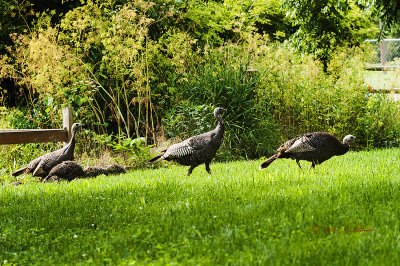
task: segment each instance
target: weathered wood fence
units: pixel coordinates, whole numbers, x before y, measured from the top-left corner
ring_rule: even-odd
[[[68,142],[71,136],[71,129],[73,122],[73,109],[69,107],[65,107],[62,111],[63,115],[63,129],[0,129],[0,144],[11,144],[34,143],[50,142],[57,141],[64,142],[64,146]]]

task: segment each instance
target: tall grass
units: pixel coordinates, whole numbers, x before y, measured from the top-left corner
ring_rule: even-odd
[[[0,187],[0,214],[7,219],[0,219],[0,257],[9,263],[38,265],[49,264],[89,263],[100,264],[220,264],[317,264],[394,265],[399,263],[400,192],[398,161],[400,157],[400,149],[388,149],[365,152],[350,152],[343,156],[335,157],[319,166],[313,171],[299,170],[295,162],[290,160],[277,160],[267,169],[259,172],[258,165],[263,160],[212,164],[213,173],[210,177],[203,168],[197,167],[191,177],[185,177],[187,167],[175,166],[153,170],[134,171],[124,175],[83,180],[57,184],[43,184],[31,183],[16,187]]]
[[[277,140],[278,132],[277,127],[269,113],[265,111],[259,100],[257,93],[262,75],[256,71],[249,71],[250,68],[248,64],[230,65],[232,58],[220,65],[216,57],[215,61],[211,60],[206,64],[201,73],[196,73],[190,80],[185,88],[185,98],[196,104],[206,103],[215,106],[224,106],[227,110],[224,120],[226,121],[226,133],[223,148],[232,153],[233,157],[238,157],[253,158],[272,151]]]

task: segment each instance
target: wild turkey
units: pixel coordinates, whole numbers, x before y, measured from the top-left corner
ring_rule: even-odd
[[[113,164],[108,166],[105,168],[105,174],[108,175],[114,175],[124,173],[126,173],[126,168],[121,166],[117,164]]]
[[[209,165],[214,157],[222,141],[225,126],[223,121],[221,115],[225,109],[221,107],[217,107],[214,111],[214,115],[218,122],[218,123],[215,129],[206,133],[189,138],[179,143],[174,144],[167,149],[162,151],[162,153],[151,159],[147,162],[155,162],[161,160],[174,161],[182,165],[190,166],[187,174],[188,176],[192,173],[193,169],[199,165],[204,163],[208,173],[211,174],[210,166]]]
[[[102,167],[90,166],[84,169],[82,167],[78,162],[74,161],[64,161],[51,169],[47,177],[43,179],[43,182],[49,182],[53,181],[66,180],[71,181],[78,178],[95,177],[102,174],[108,175],[111,174],[125,173],[126,172],[125,168],[117,164],[110,165],[104,168]]]
[[[102,174],[106,174],[105,168],[96,166],[89,166],[84,169],[85,175],[87,177],[95,177]]]
[[[52,168],[49,173],[43,180],[43,182],[56,181],[54,180],[64,179],[70,181],[85,176],[85,172],[80,164],[75,161],[64,161]]]
[[[304,160],[312,162],[311,168],[315,168],[315,165],[320,164],[334,156],[345,154],[349,149],[349,144],[357,138],[352,135],[348,135],[343,139],[343,143],[338,140],[337,138],[330,134],[325,132],[314,132],[312,133],[308,133],[288,141],[281,145],[278,149],[276,154],[272,156],[260,165],[260,169],[266,168],[275,160],[279,158],[289,158],[295,160],[300,168],[301,168],[299,160]]]
[[[33,160],[26,166],[16,171],[11,175],[15,177],[23,173],[32,173],[33,176],[46,177],[51,169],[58,164],[64,161],[73,160],[74,156],[73,156],[75,145],[75,137],[77,130],[83,125],[79,123],[74,123],[71,130],[72,132],[72,136],[68,144],[64,147],[60,149],[43,155]]]
[[[97,176],[101,174],[108,175],[114,175],[122,173],[126,173],[126,168],[121,166],[117,164],[113,164],[105,167],[91,166],[90,166],[84,169],[86,177],[92,177]]]

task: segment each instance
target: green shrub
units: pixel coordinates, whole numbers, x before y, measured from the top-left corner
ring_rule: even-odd
[[[164,132],[168,138],[178,138],[182,140],[191,136],[201,134],[208,131],[212,130],[215,126],[216,122],[213,116],[213,106],[209,105],[194,105],[193,103],[186,101],[177,106],[173,109],[168,110],[165,117],[164,122]]]
[[[220,49],[210,50],[206,62],[193,68],[188,74],[187,81],[182,87],[180,92],[182,99],[186,99],[195,106],[199,106],[206,105],[215,107],[220,106],[227,109],[224,119],[226,126],[226,131],[222,148],[222,153],[226,155],[230,154],[229,158],[254,158],[272,150],[278,136],[275,124],[271,120],[270,116],[263,109],[258,99],[257,90],[261,75],[256,71],[249,71],[249,60],[238,60],[235,54],[237,53],[239,57],[246,52],[234,45],[227,45]],[[201,123],[206,120],[196,119],[193,115],[192,118]],[[185,128],[189,129],[193,128],[185,123]],[[211,123],[211,128],[214,127],[215,123]],[[207,125],[200,128],[207,129]],[[195,134],[195,131],[191,131],[190,134]]]
[[[365,106],[363,115],[358,118],[357,124],[359,125],[357,133],[362,140],[364,145],[369,148],[376,147],[397,147],[400,143],[400,123],[399,106],[391,100],[384,94],[375,94],[370,96]]]
[[[335,55],[328,69],[329,73],[324,73],[321,65],[310,57],[294,55],[291,51],[281,47],[276,47],[274,53],[269,46],[264,57],[264,66],[260,66],[261,70],[265,75],[260,91],[261,100],[280,128],[281,133],[284,140],[311,131],[327,131],[335,135],[340,139],[349,134],[357,135],[358,140],[356,146],[361,147],[380,147],[385,143],[392,143],[389,145],[398,145],[398,140],[395,136],[400,124],[399,107],[396,103],[389,101],[382,97],[372,97],[365,84],[363,78],[364,62],[363,58],[365,55],[361,49],[356,48],[352,49],[344,48]],[[378,130],[374,125],[384,120],[385,131]]]

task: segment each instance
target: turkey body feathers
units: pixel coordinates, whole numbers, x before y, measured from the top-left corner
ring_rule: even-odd
[[[24,167],[19,169],[12,173],[12,176],[16,177],[24,173],[30,173],[34,171],[41,160],[43,158],[41,158],[42,156],[39,157],[31,161],[28,165]]]
[[[325,161],[334,156],[344,155],[349,149],[349,143],[356,138],[350,135],[346,136],[345,141],[342,143],[334,136],[326,132],[314,132],[312,133],[308,133],[296,138],[290,140],[281,145],[278,149],[278,153],[267,159],[264,163],[260,165],[260,169],[266,168],[275,160],[279,158],[289,158],[295,160],[301,169],[299,162],[300,160],[304,160],[312,162],[312,167]]]
[[[49,174],[45,177],[43,181],[45,182],[51,178],[55,176],[59,178],[68,180],[69,181],[79,177],[82,177],[86,174],[80,164],[75,161],[63,161],[63,162],[57,165],[50,170]]]
[[[325,132],[315,132],[313,133],[309,133],[299,137],[291,146],[278,149],[282,152],[282,156],[293,159],[310,161],[319,164],[331,158],[332,156],[345,154],[349,149],[349,145],[343,145],[337,138],[330,134]]]
[[[45,177],[49,172],[52,168],[61,162],[69,160],[73,160],[73,151],[70,150],[71,147],[69,145],[59,150],[51,152],[40,157],[39,158],[39,162],[35,168],[34,169],[32,173],[33,176]]]
[[[190,166],[195,164],[199,165],[208,161],[211,161],[215,155],[221,143],[222,137],[216,137],[216,132],[210,130],[210,132],[192,137],[180,143],[171,146],[162,157],[164,159],[169,161],[174,160],[180,164]]]
[[[179,143],[174,144],[167,149],[163,151],[163,153],[152,158],[149,162],[153,162],[161,160],[174,161],[182,165],[191,166],[187,174],[190,175],[193,169],[199,165],[205,163],[207,172],[210,172],[209,164],[215,156],[215,155],[221,144],[224,132],[224,123],[220,115],[225,109],[219,107],[214,110],[214,116],[219,122],[214,130],[195,136],[189,138]]]

